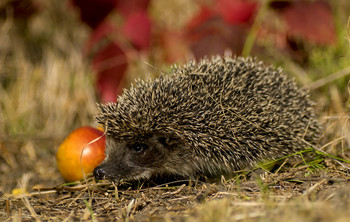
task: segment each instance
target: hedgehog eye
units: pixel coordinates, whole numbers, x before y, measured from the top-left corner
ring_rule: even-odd
[[[164,146],[168,145],[167,144],[167,139],[164,137],[160,137],[159,139],[158,137],[158,141]]]
[[[138,143],[131,145],[130,148],[134,153],[140,153],[144,151],[146,149],[147,149],[148,146],[145,144]]]

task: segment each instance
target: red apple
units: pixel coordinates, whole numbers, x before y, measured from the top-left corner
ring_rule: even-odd
[[[82,127],[73,131],[63,142],[60,146],[56,154],[56,160],[58,168],[60,172],[64,179],[68,182],[79,180],[84,178],[84,174],[86,175],[92,173],[95,167],[101,163],[105,157],[105,137],[102,131],[91,127]],[[98,138],[98,140],[93,142],[90,144],[88,143]]]

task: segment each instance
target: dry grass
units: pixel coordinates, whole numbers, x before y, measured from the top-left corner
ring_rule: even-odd
[[[94,92],[92,74],[82,56],[83,39],[86,31],[81,28],[72,17],[61,24],[56,24],[55,19],[59,19],[58,13],[63,13],[63,8],[58,7],[54,4],[49,7],[47,12],[35,17],[25,26],[19,22],[15,23],[10,17],[2,23],[0,37],[2,51],[0,55],[1,66],[0,75],[1,84],[0,89],[0,130],[1,138],[7,140],[8,136],[21,137],[30,136],[52,138],[62,138],[68,131],[74,127],[91,122],[91,117],[96,111],[95,105],[96,99]],[[50,19],[49,27],[53,26],[51,31],[46,29],[46,24],[41,24]],[[42,35],[46,36],[50,41],[42,40]],[[27,31],[23,37],[23,25]],[[80,33],[73,36],[74,31]],[[38,57],[37,61],[33,61],[33,58]]]
[[[317,104],[316,109],[325,127],[321,144],[318,149],[337,157],[337,161],[332,157],[312,151],[311,158],[301,158],[291,161],[284,160],[271,171],[258,170],[238,173],[236,177],[214,182],[185,181],[155,186],[150,182],[117,186],[106,182],[96,182],[90,178],[72,185],[64,184],[55,166],[55,150],[66,134],[76,127],[84,125],[94,125],[93,115],[97,112],[95,105],[97,99],[94,93],[94,76],[81,52],[89,30],[79,24],[73,13],[68,13],[61,1],[56,0],[49,2],[42,0],[45,11],[26,24],[16,21],[11,17],[0,22],[0,220],[19,221],[61,221],[84,220],[109,221],[117,219],[127,221],[320,221],[347,221],[350,216],[349,164],[350,156],[349,94],[350,90],[348,85],[350,61],[349,44],[344,36],[350,35],[346,30],[346,9],[350,7],[347,0],[337,1],[337,17],[339,25],[339,43],[336,47],[315,49],[312,53],[312,66],[305,69],[292,61],[275,57],[269,59],[285,64],[285,68],[303,84],[311,89],[311,93]],[[143,77],[147,77],[155,68],[140,61],[128,70],[137,73],[143,73]],[[170,15],[169,22],[161,21],[161,25],[172,24],[176,19]],[[190,5],[187,1],[176,1],[174,8],[179,7],[183,4]],[[14,188],[20,188],[24,194],[12,194]],[[159,13],[159,8],[154,6],[152,13]]]

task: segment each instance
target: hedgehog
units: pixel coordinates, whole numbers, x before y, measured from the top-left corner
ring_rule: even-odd
[[[202,59],[198,63],[193,60],[182,66],[172,66],[172,72],[148,81],[139,80],[117,98],[117,102],[98,105],[100,110],[96,117],[98,123],[106,129],[106,157],[99,166],[94,169],[94,178],[99,179],[107,179],[115,181],[148,179],[152,177],[173,176],[191,179],[203,176],[210,178],[226,175],[245,168],[254,166],[262,160],[274,160],[306,148],[316,143],[319,137],[320,127],[316,119],[308,92],[297,86],[294,80],[288,78],[282,69],[267,65],[255,58],[247,57],[216,56]]]

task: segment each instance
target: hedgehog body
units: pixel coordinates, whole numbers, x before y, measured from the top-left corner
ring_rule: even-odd
[[[211,177],[232,172],[253,165],[264,159],[274,159],[301,150],[316,142],[318,138],[319,128],[312,109],[312,103],[309,99],[308,93],[297,86],[294,81],[288,79],[282,70],[267,66],[255,59],[239,57],[232,58],[227,56],[201,60],[199,63],[191,62],[182,67],[175,67],[172,74],[162,76],[153,80],[145,81],[138,81],[121,95],[116,103],[111,103],[99,106],[101,111],[97,117],[98,122],[106,127],[106,158],[94,171],[95,178],[109,178],[114,180],[147,178],[157,175],[175,175],[191,178],[202,175]]]

